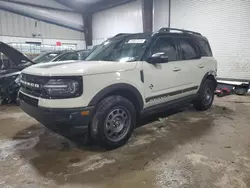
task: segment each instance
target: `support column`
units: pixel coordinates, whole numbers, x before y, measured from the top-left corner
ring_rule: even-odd
[[[142,0],[142,11],[143,27],[143,32],[152,32],[153,30],[153,0]]]
[[[92,14],[87,14],[89,15],[85,15],[83,16],[84,24],[84,32],[85,36],[86,46],[92,46],[93,35],[92,32],[92,16],[93,18]]]

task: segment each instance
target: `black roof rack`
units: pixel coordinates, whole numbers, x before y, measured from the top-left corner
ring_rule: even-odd
[[[113,37],[125,36],[130,34],[128,33],[120,33],[118,34],[117,34]]]
[[[159,28],[161,29],[157,32],[165,32],[176,31],[180,31],[184,33],[194,34],[199,35],[201,35],[201,33],[196,32],[182,29],[174,28]]]

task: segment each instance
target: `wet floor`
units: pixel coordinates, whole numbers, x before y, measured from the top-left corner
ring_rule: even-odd
[[[222,98],[217,98],[212,108],[205,112],[196,112],[191,106],[173,110],[142,119],[129,142],[124,147],[111,151],[106,151],[96,147],[85,146],[78,142],[73,142],[48,130],[31,118],[26,115],[16,106],[1,106],[0,111],[0,187],[24,188],[28,187],[35,188],[41,187],[84,188],[113,188],[124,187],[149,188],[153,187],[186,188],[211,188],[246,188],[250,187],[250,97],[229,96]]]

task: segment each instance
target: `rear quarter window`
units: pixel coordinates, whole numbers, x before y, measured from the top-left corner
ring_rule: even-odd
[[[209,41],[204,40],[200,40],[199,42],[201,46],[202,50],[202,56],[209,56],[209,57],[213,56],[210,46],[208,42]]]

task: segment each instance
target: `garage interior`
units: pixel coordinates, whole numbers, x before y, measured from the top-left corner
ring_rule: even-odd
[[[141,118],[132,137],[126,145],[117,149],[109,151],[93,146],[87,146],[79,140],[67,139],[49,130],[23,112],[16,104],[5,104],[0,106],[0,187],[20,188],[25,187],[96,188],[108,188],[128,187],[149,188],[153,187],[166,188],[198,187],[203,188],[250,188],[250,128],[249,124],[250,102],[249,94],[242,96],[231,94],[224,97],[216,97],[213,106],[208,111],[198,112],[191,106],[186,106],[151,115],[145,118]],[[209,1],[189,0],[62,0],[0,0],[0,42],[4,42],[30,57],[39,56],[42,52],[62,50],[78,50],[89,49],[120,33],[131,33],[156,32],[163,27],[179,28],[198,32],[207,37],[210,43],[214,56],[218,62],[218,79],[250,84],[250,48],[249,44],[250,24],[250,1],[232,0]]]

